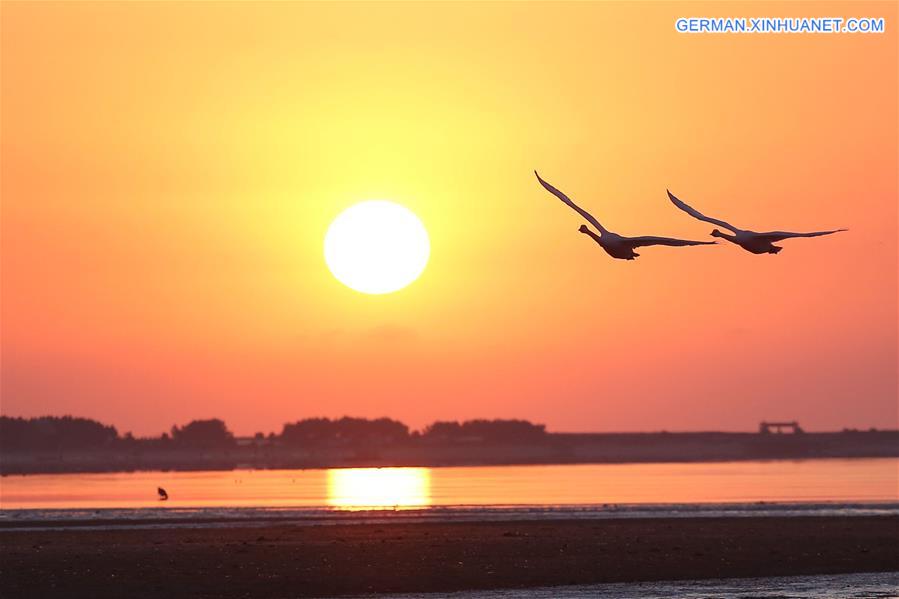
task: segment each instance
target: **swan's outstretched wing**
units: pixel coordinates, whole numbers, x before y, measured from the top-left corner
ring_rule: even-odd
[[[673,195],[670,191],[666,190],[669,198],[675,206],[697,219],[723,227],[736,233],[741,230],[724,221],[706,216],[688,205]]]
[[[538,180],[543,187],[577,212],[597,228],[601,233],[605,234],[609,232],[589,213],[578,206],[569,198],[563,193],[541,178],[538,173],[534,171]]]
[[[757,237],[770,242],[775,242],[790,238],[803,237],[814,237],[832,234],[838,232],[847,231],[847,229],[838,229],[836,230],[822,231],[816,232],[802,233],[778,231],[766,232],[757,234]]]
[[[684,240],[680,239],[652,236],[641,236],[639,237],[632,237],[626,238],[628,243],[633,247],[639,247],[655,245],[674,246],[684,246],[707,245],[715,244],[718,242]]]

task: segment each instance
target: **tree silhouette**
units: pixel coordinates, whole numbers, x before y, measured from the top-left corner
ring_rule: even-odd
[[[235,444],[234,436],[227,428],[224,422],[218,419],[210,419],[208,420],[195,420],[180,428],[174,425],[171,430],[171,437],[174,443],[181,446],[200,447],[229,447]]]
[[[42,417],[30,419],[4,417],[0,418],[0,448],[7,450],[54,450],[77,449],[95,449],[107,446],[116,441],[118,434],[114,427],[104,425],[93,420],[68,416],[60,417]]]
[[[280,437],[285,444],[295,446],[309,446],[333,444],[394,443],[407,440],[409,436],[408,427],[403,423],[387,418],[372,420],[360,418],[344,417],[338,420],[331,420],[327,418],[313,418],[285,424]]]
[[[506,443],[515,442],[529,442],[543,438],[546,433],[544,425],[539,425],[523,420],[472,420],[461,423],[453,421],[438,421],[426,427],[422,434],[422,438],[433,441],[456,441],[463,440]]]

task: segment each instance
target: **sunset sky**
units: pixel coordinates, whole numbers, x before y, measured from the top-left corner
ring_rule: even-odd
[[[438,419],[525,417],[561,431],[754,430],[761,419],[796,419],[809,430],[897,426],[897,225],[899,65],[897,3],[766,4],[590,3],[2,3],[2,155],[2,413],[8,416],[73,415],[95,418],[144,436],[196,418],[221,417],[239,434],[278,430],[284,422],[312,416],[393,417],[416,428]],[[328,224],[347,206],[369,199],[388,199],[414,210],[430,233],[431,259],[420,279],[396,294],[360,294],[335,281],[322,258]],[[751,255],[730,244],[691,248],[644,248],[635,262],[613,260],[577,229],[583,220],[537,185],[534,169],[618,233],[668,235],[707,240],[711,228],[672,207],[665,188],[705,212],[754,230],[850,228],[837,236],[785,241],[780,255]],[[675,19],[687,16],[865,16],[886,18],[884,34],[692,35],[676,32]]]

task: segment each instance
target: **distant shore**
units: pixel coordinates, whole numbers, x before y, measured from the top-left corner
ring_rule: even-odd
[[[666,580],[864,572],[899,571],[899,516],[642,519],[636,520],[383,524],[312,526],[279,525],[236,528],[121,530],[0,531],[0,595],[5,598],[34,597],[216,597],[224,599],[243,597],[329,596],[378,592],[418,592]]]
[[[6,452],[0,453],[0,474],[119,472],[157,470],[307,469],[318,468],[406,466],[436,467],[443,466],[517,465],[600,463],[698,462],[787,459],[899,457],[899,430],[773,434],[713,432],[685,433],[606,433],[584,434],[549,433],[525,443],[499,443],[476,439],[450,442],[411,441],[391,444],[333,444],[317,446],[293,447],[253,440],[228,448],[186,448],[159,450],[129,450],[125,449]]]

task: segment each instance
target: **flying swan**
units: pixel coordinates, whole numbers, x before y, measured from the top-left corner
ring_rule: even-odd
[[[627,260],[632,260],[639,256],[633,249],[640,247],[656,245],[677,246],[711,245],[717,242],[704,242],[653,236],[627,237],[619,235],[606,229],[590,214],[578,206],[563,193],[542,179],[536,171],[534,172],[538,180],[543,187],[577,212],[595,227],[600,232],[599,236],[585,225],[580,225],[579,232],[589,235],[613,258]]]
[[[675,206],[697,219],[714,224],[732,231],[732,236],[715,229],[711,232],[711,236],[723,238],[754,254],[776,254],[784,248],[772,244],[786,239],[800,237],[816,237],[848,230],[844,229],[803,233],[779,231],[759,232],[738,229],[724,221],[705,216],[679,199],[668,190],[668,197]]]

